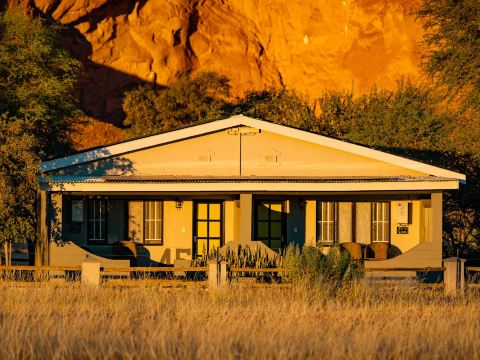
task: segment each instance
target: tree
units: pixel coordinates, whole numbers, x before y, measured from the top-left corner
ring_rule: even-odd
[[[8,119],[17,119],[23,122],[22,128],[37,139],[38,152],[44,157],[64,155],[71,148],[70,133],[76,117],[79,113],[77,101],[73,94],[74,87],[80,70],[80,63],[59,47],[58,35],[61,28],[55,24],[47,26],[44,21],[39,18],[31,19],[19,11],[13,11],[0,14],[0,114],[8,113]]]
[[[309,104],[306,98],[301,97],[293,90],[269,88],[271,89],[255,91],[250,91],[245,94],[243,98],[238,99],[233,112],[242,114],[252,117],[270,121],[281,124],[302,128],[313,131],[318,131],[318,122],[313,109]]]
[[[36,222],[36,197],[38,186],[37,172],[41,160],[49,157],[65,155],[65,152],[71,149],[71,129],[79,112],[76,99],[72,95],[81,64],[59,47],[58,36],[60,28],[56,25],[48,25],[39,18],[30,19],[19,11],[0,13],[0,240],[6,247],[13,242],[34,242],[36,238],[35,228]]]
[[[319,128],[326,134],[402,156],[408,157],[435,165],[459,171],[467,175],[467,183],[457,191],[444,193],[444,236],[446,252],[452,255],[459,249],[464,257],[480,249],[480,182],[479,178],[480,154],[480,146],[476,139],[480,138],[480,127],[471,114],[461,113],[442,107],[442,100],[437,91],[428,87],[399,81],[397,91],[373,89],[369,94],[357,97],[351,92],[326,92],[319,100],[321,111]]]
[[[426,86],[416,86],[409,82],[399,81],[396,91],[391,91],[373,88],[370,93],[355,98],[353,92],[326,92],[319,100],[321,114],[319,119],[321,128],[329,135],[342,138],[355,143],[359,143],[384,150],[389,149],[402,154],[403,156],[422,157],[424,161],[433,161],[432,155],[435,151],[444,150],[444,139],[446,132],[450,131],[449,126],[454,119],[453,115],[448,112],[438,108],[440,100],[436,91]],[[422,151],[427,153],[422,156]]]
[[[5,247],[5,256],[8,264],[8,246],[13,242],[33,242],[35,238],[35,226],[36,212],[35,203],[38,181],[36,175],[40,160],[36,153],[37,144],[34,136],[26,134],[22,128],[23,124],[18,120],[12,120],[3,115],[0,119],[0,235],[0,241]]]
[[[230,86],[228,78],[210,72],[198,74],[194,79],[188,74],[181,77],[174,83],[166,87],[156,89],[151,86],[144,86],[126,93],[123,104],[123,108],[126,114],[124,124],[128,127],[128,131],[131,136],[136,136],[171,130],[202,121],[215,120],[227,116],[229,109]]]
[[[476,0],[423,0],[422,7],[417,13],[418,17],[425,21],[424,26],[426,33],[423,41],[427,47],[427,51],[424,57],[424,66],[428,73],[436,80],[438,84],[446,89],[446,93],[452,97],[459,97],[463,103],[464,107],[480,110],[480,2]]]

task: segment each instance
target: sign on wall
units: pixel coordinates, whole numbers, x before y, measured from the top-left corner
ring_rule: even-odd
[[[396,222],[400,224],[408,224],[409,222],[409,203],[406,201],[402,201],[397,203],[396,212]]]
[[[408,226],[400,226],[398,227],[397,228],[397,234],[408,234]]]

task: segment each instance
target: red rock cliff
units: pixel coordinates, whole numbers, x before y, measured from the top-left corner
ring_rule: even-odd
[[[412,15],[418,1],[408,0],[147,0],[29,0],[28,7],[68,26],[69,30],[65,37],[66,46],[85,63],[85,74],[80,87],[80,98],[85,110],[92,116],[117,123],[121,118],[120,107],[124,91],[144,82],[154,82],[162,86],[184,72],[214,71],[229,76],[236,95],[246,90],[283,85],[296,89],[313,100],[325,89],[355,89],[367,92],[373,84],[393,88],[396,80],[403,76],[414,78],[419,76],[419,44],[423,31]]]

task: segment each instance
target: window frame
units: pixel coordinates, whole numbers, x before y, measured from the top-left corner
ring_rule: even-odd
[[[371,203],[371,243],[391,243],[391,201],[377,201]],[[385,215],[386,212],[386,219],[378,219],[378,210],[377,205],[382,204],[382,211]],[[383,237],[381,240],[378,240],[379,228],[382,229]],[[381,227],[377,224],[382,224]],[[386,208],[383,208],[384,204]],[[386,229],[384,228],[386,224]],[[377,229],[376,231],[373,229]],[[374,216],[377,215],[377,217]]]
[[[207,237],[200,238],[207,241],[207,255],[208,253],[210,244],[210,240],[216,240],[218,237],[210,237],[210,222],[218,222],[220,227],[220,235],[219,240],[220,244],[220,248],[225,245],[224,232],[224,228],[225,224],[224,213],[225,212],[224,205],[224,200],[218,200],[212,199],[206,200],[200,199],[194,201],[193,212],[193,241],[193,258],[202,256],[199,251],[198,246],[198,222],[207,222]],[[214,220],[210,219],[210,204],[220,204],[220,220]],[[198,204],[207,204],[207,219],[198,219]]]
[[[317,200],[316,203],[316,244],[324,246],[333,246],[338,244],[338,223],[339,205],[338,201],[324,200]],[[327,221],[320,220],[320,209],[323,203],[333,204],[333,220]],[[333,222],[333,241],[324,241],[319,238],[323,233],[322,228],[322,224],[332,222]]]
[[[154,199],[152,200],[143,200],[143,233],[142,244],[147,245],[163,245],[164,241],[164,199]],[[161,215],[161,220],[152,220],[156,223],[159,222],[161,223],[160,235],[160,239],[147,239],[146,232],[147,227],[146,208],[147,204],[152,202],[155,203],[160,203]]]
[[[108,210],[107,199],[103,198],[88,198],[87,201],[87,229],[86,234],[87,240],[87,244],[92,245],[102,245],[107,244],[108,240],[108,226],[107,222],[108,216],[107,212]],[[90,233],[92,226],[92,222],[96,222],[95,218],[91,222],[90,214],[92,202],[103,202],[104,206],[103,205],[104,210],[103,214],[103,221],[104,239],[94,239],[90,238]],[[93,231],[95,233],[95,225]]]
[[[285,201],[281,200],[257,199],[254,203],[254,237],[255,241],[267,242],[266,245],[270,248],[272,248],[271,245],[272,240],[281,240],[281,245],[280,250],[285,247],[286,223],[286,218],[285,211],[286,207],[285,205]],[[259,220],[258,211],[258,206],[262,203],[269,203],[268,212],[268,220]],[[280,220],[271,220],[271,204],[281,204],[281,216]],[[271,234],[271,224],[272,222],[281,224],[281,234],[280,239],[272,239]],[[268,237],[264,238],[259,236],[259,222],[268,223]]]

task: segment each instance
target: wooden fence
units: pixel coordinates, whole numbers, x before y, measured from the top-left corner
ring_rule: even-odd
[[[275,283],[283,282],[284,278],[288,276],[288,269],[282,268],[244,268],[232,267],[228,269],[224,266],[221,270],[220,264],[210,264],[202,267],[184,266],[172,267],[168,266],[158,267],[100,267],[97,262],[98,274],[93,277],[98,276],[98,284],[114,284],[120,279],[149,279],[157,284],[180,285],[186,286],[191,285],[200,285],[217,286],[222,283],[221,279],[224,278],[223,283],[236,279],[247,277],[253,280]],[[12,281],[46,281],[61,278],[68,280],[83,280],[85,269],[81,266],[0,266],[0,279]],[[444,278],[448,278],[448,264],[447,267],[423,268],[366,268],[365,273],[370,274],[379,273],[377,274],[405,272],[426,273],[439,272],[445,274]],[[463,278],[464,274],[455,273],[452,279],[456,280],[449,288],[455,290],[463,286],[464,282]],[[480,267],[465,267],[465,273],[480,272]],[[445,287],[448,289],[448,285],[445,281]]]

